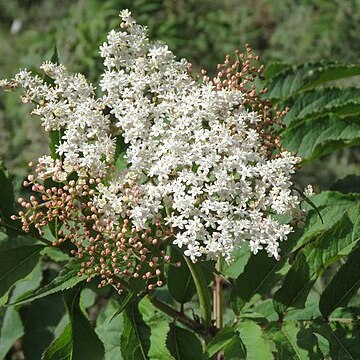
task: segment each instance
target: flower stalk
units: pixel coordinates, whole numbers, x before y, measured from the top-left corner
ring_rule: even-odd
[[[222,264],[221,257],[218,257],[216,267],[217,273],[215,276],[214,286],[213,301],[213,309],[215,321],[215,325],[217,329],[221,329],[223,324],[223,319],[222,298],[222,284],[223,282],[221,274],[220,275],[222,268]]]

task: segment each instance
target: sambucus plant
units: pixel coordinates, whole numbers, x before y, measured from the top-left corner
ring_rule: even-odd
[[[103,359],[182,359],[219,358],[280,359],[334,356],[334,352],[352,358],[359,348],[331,339],[344,321],[337,319],[334,332],[328,322],[333,310],[348,303],[359,287],[358,279],[343,283],[350,270],[359,272],[357,242],[359,238],[357,194],[324,193],[314,196],[310,187],[303,192],[293,185],[291,177],[302,159],[283,148],[281,138],[295,128],[291,125],[284,131],[282,119],[302,119],[292,112],[272,110],[278,85],[294,70],[274,68],[269,93],[252,85],[257,78],[263,79],[263,67],[255,66],[258,60],[246,45],[246,56],[237,51],[235,62],[228,56],[214,79],[203,70],[200,75],[192,75],[191,66],[186,60],[177,61],[166,45],[150,41],[144,28],[136,23],[128,11],[124,9],[120,29],[111,31],[100,49],[105,69],[100,82],[101,95],[81,74],[72,75],[55,59],[42,65],[44,78],[22,69],[12,80],[3,80],[1,84],[5,89],[23,88],[22,101],[36,105],[32,113],[39,116],[50,137],[51,154],[39,158],[23,186],[32,188],[29,200],[19,199],[22,210],[15,215],[10,181],[3,170],[0,195],[4,198],[0,222],[10,237],[23,232],[37,240],[37,244],[5,250],[0,255],[4,262],[0,269],[2,303],[19,305],[62,291],[68,316],[58,336],[43,353],[42,359]],[[35,286],[16,295],[15,283],[31,274],[44,254],[66,264],[58,276],[43,287]],[[94,281],[98,288],[113,287],[118,294],[108,291],[108,305],[97,317],[96,333],[79,303],[84,286],[95,290]],[[310,313],[303,309],[309,293],[317,278],[331,263],[348,254],[350,258],[332,280],[320,299],[316,298]],[[223,291],[225,277],[238,279],[231,286],[230,301],[234,314],[223,329]],[[319,70],[321,76],[291,87],[291,91],[304,89],[334,78],[338,67]],[[189,315],[184,306],[197,293],[201,315]],[[109,340],[107,329],[114,322],[118,341]],[[50,245],[71,256],[51,255]],[[345,295],[335,300],[337,288],[341,282]],[[211,313],[210,286],[214,288],[214,311]],[[329,208],[335,204],[343,211],[334,215]],[[349,76],[360,71],[347,68]],[[279,275],[286,273],[279,289]],[[179,310],[174,307],[175,301],[181,304]],[[154,289],[166,285],[166,290]]]

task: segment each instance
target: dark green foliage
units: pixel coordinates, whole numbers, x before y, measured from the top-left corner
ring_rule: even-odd
[[[182,304],[189,302],[196,292],[194,281],[191,275],[191,273],[184,259],[182,254],[179,250],[172,246],[171,251],[171,258],[173,263],[177,263],[180,262],[181,266],[177,267],[173,265],[169,267],[168,274],[168,288],[170,293],[175,300]]]
[[[336,308],[346,306],[350,300],[356,293],[360,286],[360,246],[356,250],[351,253],[345,263],[333,278],[321,296],[319,305],[321,313],[326,317],[330,315]]]
[[[14,286],[16,282],[24,278],[34,269],[38,262],[40,257],[40,251],[45,247],[42,245],[35,245],[33,246],[25,246],[7,250],[0,252],[0,299],[10,289]]]
[[[35,291],[26,297],[20,298],[17,302],[11,305],[16,305],[33,301],[41,298],[58,292],[67,290],[72,288],[79,283],[85,280],[84,277],[79,277],[78,273],[81,267],[79,261],[73,261],[68,263],[55,279],[45,286]]]
[[[147,355],[149,351],[150,347],[150,328],[144,321],[141,314],[138,309],[137,303],[133,303],[132,306],[128,307],[123,313],[123,330],[121,338],[121,353],[124,359],[134,360],[147,359]]]
[[[199,340],[194,333],[190,331],[176,326],[172,324],[170,327],[170,331],[167,336],[166,344],[170,352],[174,359],[179,360],[185,359],[194,360],[202,359],[203,355],[201,344]]]
[[[82,311],[79,304],[81,289],[83,289],[78,286],[64,293],[64,299],[70,322],[64,329],[60,336],[47,348],[42,357],[43,360],[69,359],[81,359],[86,356],[86,358],[96,360],[103,359],[104,355],[104,347],[98,337],[89,321]]]

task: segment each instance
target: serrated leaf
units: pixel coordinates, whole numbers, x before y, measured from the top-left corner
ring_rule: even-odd
[[[360,286],[360,247],[350,254],[345,264],[342,266],[321,295],[319,304],[320,310],[324,317],[328,317],[337,307],[345,307],[351,299],[357,292]]]
[[[359,219],[360,211],[360,207],[354,207],[349,210],[329,229],[317,235],[314,241],[305,246],[297,255],[293,265],[285,278],[282,287],[274,294],[274,305],[278,313],[283,313],[290,307],[303,308],[308,294],[315,281],[328,266],[344,256],[348,255],[351,250],[360,238],[360,224]]]
[[[166,346],[166,340],[170,327],[167,319],[161,314],[158,311],[152,304],[148,298],[143,298],[139,303],[138,307],[143,319],[145,323],[150,329],[151,333],[150,338],[150,346],[148,356],[150,359],[163,360],[174,360],[174,357],[170,353]]]
[[[324,62],[312,62],[295,66],[288,68],[271,78],[267,86],[269,90],[268,97],[272,99],[280,99],[284,100],[302,90],[309,89],[314,87],[320,84],[352,76],[360,75],[360,66],[344,64]]]
[[[292,360],[323,359],[322,354],[319,350],[317,338],[310,327],[304,323],[296,321],[286,321],[280,327],[277,321],[269,324],[268,324],[265,330],[265,335],[275,343],[277,352],[276,355],[276,359],[283,360]]]
[[[313,333],[312,329],[308,326],[303,323],[295,321],[285,321],[281,327],[281,331],[284,336],[291,345],[293,349],[296,354],[296,358],[300,360],[307,359],[317,359],[321,360],[322,357],[318,350],[317,338]]]
[[[129,281],[129,289],[127,290],[123,290],[123,292],[120,296],[121,300],[121,303],[116,312],[113,314],[112,319],[113,319],[123,312],[126,308],[130,306],[134,303],[138,303],[140,300],[144,295],[142,291],[145,287],[145,282],[140,275],[138,278],[131,278]],[[142,270],[144,273],[144,268]]]
[[[65,265],[64,269],[60,272],[58,276],[48,284],[29,295],[9,305],[17,305],[33,301],[35,300],[60,291],[67,290],[72,288],[79,283],[85,280],[85,276],[78,277],[78,273],[81,267],[81,264],[75,260],[66,265]]]
[[[151,334],[149,326],[145,323],[140,312],[139,312],[137,304],[132,303],[132,305],[126,308],[123,314],[123,332],[121,338],[121,353],[124,359],[133,360],[148,359],[148,354],[150,347],[150,336]]]
[[[119,303],[113,299],[110,299],[106,307],[100,313],[97,319],[95,332],[99,335],[98,336],[103,343],[105,348],[105,360],[121,360],[120,339],[123,326],[122,325],[122,317],[118,317],[112,321],[111,320],[115,311],[118,309]]]
[[[43,352],[51,343],[54,339],[55,335],[54,334],[55,329],[66,312],[61,294],[53,294],[55,295],[40,299],[34,302],[29,306],[21,308],[20,313],[22,317],[25,333],[22,339],[22,347],[26,360],[37,360],[41,358]]]
[[[314,118],[332,113],[340,115],[349,115],[360,112],[360,88],[355,88],[351,87],[347,88],[342,88],[333,87],[329,88],[316,88],[296,95],[285,103],[290,109],[284,118],[284,122],[288,128],[296,124],[302,123],[304,119],[311,118],[317,120]]]
[[[265,360],[273,360],[270,343],[263,336],[262,332],[261,327],[254,322],[250,321],[242,321],[235,327],[239,332],[240,339],[245,346],[247,355],[247,360],[256,360],[260,359]]]
[[[230,295],[230,301],[233,311],[238,315],[256,294],[262,295],[268,292],[278,281],[282,277],[279,273],[285,265],[289,254],[299,236],[298,234],[302,232],[302,230],[297,228],[296,232],[291,235],[287,241],[281,244],[282,257],[279,261],[269,256],[264,252],[260,252],[255,255],[252,254],[243,271],[236,280]]]
[[[334,322],[330,324],[323,322],[317,322],[312,325],[313,332],[318,338],[324,358],[330,358],[333,360],[356,360],[360,358],[360,333],[359,329],[356,325],[346,324],[342,324]]]
[[[40,286],[43,276],[43,275],[40,262],[38,262],[34,269],[32,271],[28,276],[21,280],[16,284],[14,288],[11,292],[11,294],[9,302],[11,302],[16,301],[16,300],[29,294]]]
[[[73,360],[72,353],[72,336],[73,336],[71,323],[66,325],[63,331],[60,335],[45,351],[42,356],[42,360]]]
[[[234,257],[233,261],[229,264],[225,262],[224,262],[221,273],[227,277],[236,278],[244,271],[244,267],[245,267],[251,255],[251,252],[247,244],[243,244],[240,249],[236,250],[234,253]]]
[[[90,360],[100,360],[104,358],[104,347],[94,330],[94,329],[89,321],[81,310],[79,303],[80,299],[81,287],[77,286],[64,294],[64,299],[70,321],[69,325],[66,326],[63,332],[45,351],[42,358],[44,360],[61,360],[65,359],[72,360],[81,359],[85,357]]]
[[[245,360],[247,359],[245,346],[241,340],[238,335],[234,335],[231,340],[226,346],[224,350],[224,358],[227,360]]]
[[[21,338],[24,334],[24,330],[21,319],[19,315],[17,310],[13,308],[8,308],[2,307],[0,310],[0,359],[5,359],[5,357],[8,352],[17,339]]]
[[[317,215],[317,211],[312,210],[307,204],[306,206],[309,210],[307,223],[304,229],[303,235],[298,240],[294,250],[296,250],[302,247],[307,243],[315,238],[316,235],[320,234],[324,231],[329,229],[338,221],[339,221],[344,213],[353,207],[357,207],[360,200],[360,194],[343,194],[338,192],[324,191],[322,193],[312,196],[311,200],[315,205],[321,214],[321,218]]]
[[[168,288],[170,293],[175,300],[182,304],[190,301],[193,296],[196,292],[195,284],[190,271],[183,257],[182,253],[178,250],[176,246],[171,246],[171,258],[173,263],[180,262],[181,266],[180,267],[170,266],[168,272]]]
[[[166,344],[172,356],[177,360],[184,360],[182,359],[191,360],[198,360],[203,358],[203,353],[201,344],[199,340],[194,333],[188,330],[178,327],[173,324],[170,324],[170,331],[168,335],[166,340]]]
[[[277,63],[271,63],[271,64],[266,66],[263,74],[264,74],[266,81],[269,81],[271,78],[285,70],[291,67],[291,65],[279,62],[275,62]]]
[[[42,245],[35,245],[33,246],[25,246],[7,250],[0,252],[0,298],[18,281],[26,277],[35,267],[39,260],[40,256],[40,251],[45,247]]]
[[[214,355],[220,351],[224,350],[224,349],[232,340],[235,334],[235,330],[231,327],[226,327],[222,329],[221,329],[210,342],[207,347],[206,350],[210,357],[214,356]]]
[[[358,116],[352,116],[341,118],[333,114],[314,119],[308,119],[285,130],[282,134],[282,143],[285,148],[290,151],[295,151],[299,156],[308,161],[313,160],[319,157],[337,150],[341,148],[360,144],[360,125]]]

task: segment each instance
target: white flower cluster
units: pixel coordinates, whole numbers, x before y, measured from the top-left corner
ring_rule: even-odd
[[[26,102],[34,102],[36,106],[32,113],[41,117],[43,125],[46,131],[61,130],[61,140],[56,152],[64,158],[63,165],[66,172],[76,171],[83,176],[89,175],[94,176],[105,174],[107,163],[111,162],[115,149],[115,142],[110,133],[110,120],[103,112],[104,106],[102,100],[95,98],[93,87],[87,83],[86,78],[80,74],[70,75],[64,66],[46,62],[40,67],[53,81],[47,82],[37,76],[33,76],[29,71],[25,70],[16,75],[15,80],[21,87],[25,89],[25,93],[22,98]]]
[[[69,76],[63,66],[45,63],[42,69],[56,81],[52,87],[23,70],[16,78],[28,91],[28,97],[40,101],[34,112],[42,117],[46,130],[61,129],[65,132],[56,151],[64,157],[65,172],[76,170],[82,176],[102,174],[112,163],[115,135],[121,133],[127,145],[126,156],[129,167],[120,173],[110,172],[110,181],[98,185],[94,203],[101,208],[109,223],[115,225],[124,212],[130,216],[137,229],[146,229],[150,224],[160,220],[171,228],[174,235],[174,244],[185,248],[185,254],[194,261],[204,254],[208,257],[215,258],[220,255],[229,261],[235,249],[248,241],[253,254],[264,248],[270,256],[279,257],[279,242],[285,240],[292,228],[275,220],[273,214],[294,214],[298,212],[299,198],[290,191],[292,174],[299,159],[287,152],[282,152],[278,157],[269,158],[255,129],[261,118],[258,114],[248,111],[243,105],[243,95],[240,91],[224,89],[218,90],[212,83],[195,81],[188,73],[186,60],[177,61],[166,45],[150,42],[147,37],[146,29],[136,24],[127,10],[121,12],[122,23],[119,31],[110,31],[106,42],[99,48],[106,68],[100,84],[104,97],[96,100],[92,88],[81,75]],[[127,193],[122,190],[126,173],[137,179],[136,189]],[[110,116],[104,114],[104,108],[110,108]]]

